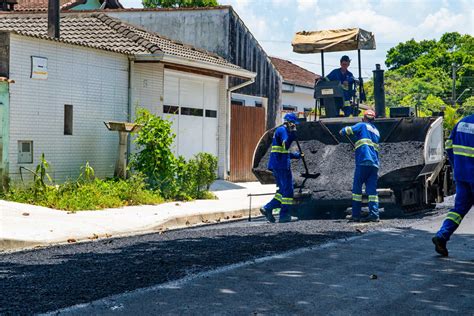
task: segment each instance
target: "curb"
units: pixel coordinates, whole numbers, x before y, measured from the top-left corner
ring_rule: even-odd
[[[71,235],[67,239],[45,240],[25,240],[4,238],[0,239],[0,253],[20,251],[46,247],[50,246],[83,242],[90,242],[96,240],[102,240],[110,238],[115,238],[128,237],[153,233],[162,233],[166,231],[189,228],[200,226],[222,223],[240,220],[247,219],[249,215],[249,209],[241,209],[243,210],[226,211],[207,213],[203,213],[186,216],[176,217],[172,217],[158,223],[145,226],[136,230],[117,232],[112,232],[99,235],[75,236]],[[252,208],[251,213],[252,218],[262,216],[258,208]]]

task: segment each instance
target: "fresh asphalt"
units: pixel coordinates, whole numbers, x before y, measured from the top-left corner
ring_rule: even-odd
[[[91,242],[58,246],[35,250],[0,255],[2,294],[0,300],[0,314],[29,314],[53,311],[73,305],[85,303],[138,289],[151,287],[230,265],[278,254],[301,248],[316,247],[334,240],[342,240],[357,236],[363,239],[367,232],[389,228],[404,232],[414,224],[427,222],[441,213],[447,212],[445,207],[435,211],[404,219],[386,220],[376,224],[351,224],[344,220],[321,220],[301,221],[278,225],[267,224],[261,219],[252,222],[242,221],[235,223],[218,225],[124,238],[108,239]],[[125,314],[133,312],[176,314],[183,313],[207,314],[206,310],[192,309],[193,292],[169,292],[163,293],[163,304],[152,304],[149,310],[140,309],[122,310]],[[221,297],[245,299],[248,309],[225,308],[218,302],[212,302],[216,307],[210,313],[245,314],[260,311],[255,305],[262,299],[268,303],[279,293],[262,295],[261,289],[251,288],[247,289],[241,288],[238,293],[233,289],[223,289],[223,294],[235,292],[239,295]],[[344,273],[348,271],[358,273],[355,267],[342,265],[349,258],[337,258],[337,251],[326,257],[324,261],[316,265],[312,262],[301,262],[298,270],[305,265],[313,267],[321,273]],[[307,297],[296,288],[289,287],[286,291],[289,305],[299,307],[295,302],[313,302],[314,298]],[[71,313],[92,314],[122,311],[100,307],[95,311],[93,305],[86,305],[90,310],[76,310]],[[328,295],[338,297],[337,289],[345,286],[343,280],[334,280],[334,290],[328,283],[325,287]],[[261,272],[254,274],[232,275],[225,273],[223,277],[233,279],[239,284],[239,277],[247,281],[256,278]],[[282,272],[290,276],[281,286],[298,286],[288,281],[301,278],[301,274],[291,272]],[[304,309],[272,310],[277,313],[304,313]],[[473,279],[472,255],[465,277]],[[361,253],[351,253],[352,256],[366,256],[368,251],[377,251],[368,247]],[[260,312],[273,313],[268,304]],[[429,260],[434,260],[431,247],[427,252]],[[189,306],[191,309],[175,310],[177,306]],[[369,269],[360,273],[366,277]],[[408,262],[415,266],[421,262]],[[360,297],[371,297],[360,293]],[[290,304],[289,292],[293,298]],[[175,300],[177,304],[168,305]],[[161,305],[161,309],[154,308]]]

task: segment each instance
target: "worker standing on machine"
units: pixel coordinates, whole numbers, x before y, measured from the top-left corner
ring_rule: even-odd
[[[450,210],[440,229],[432,239],[435,246],[435,251],[444,256],[448,256],[447,242],[458,227],[465,216],[474,204],[474,115],[470,115],[461,120],[454,128],[445,146],[447,151],[449,160],[454,170],[454,178],[456,186],[456,192],[454,209]]]
[[[280,208],[279,223],[291,222],[290,207],[293,203],[293,181],[291,169],[290,159],[300,159],[302,154],[298,152],[293,153],[289,151],[292,143],[296,138],[296,126],[299,122],[295,113],[289,113],[284,116],[284,124],[278,127],[275,132],[273,137],[270,157],[268,165],[268,169],[272,171],[275,178],[278,189],[274,197],[270,202],[260,209],[260,212],[266,217],[269,222],[274,223],[275,219],[272,213],[273,209]]]
[[[355,152],[355,160],[356,166],[354,176],[352,194],[352,213],[351,220],[357,222],[361,221],[366,222],[372,221],[379,222],[379,215],[377,189],[378,170],[379,166],[378,146],[380,135],[378,130],[373,124],[375,117],[375,112],[371,110],[364,111],[363,122],[358,123],[353,126],[343,128],[339,133],[342,135],[350,136],[354,135],[357,139],[354,146]],[[369,215],[361,218],[362,191],[363,184],[365,184],[369,203]]]
[[[325,78],[326,80],[331,81],[338,81],[342,84],[344,99],[342,104],[337,104],[339,108],[343,110],[344,116],[349,117],[353,112],[351,101],[353,96],[355,92],[354,87],[355,80],[353,74],[348,70],[351,60],[347,55],[343,55],[340,60],[340,68],[335,69],[330,72]]]

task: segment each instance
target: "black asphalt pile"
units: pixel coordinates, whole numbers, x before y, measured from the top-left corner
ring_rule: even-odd
[[[347,143],[341,143],[337,145],[327,145],[316,140],[300,142],[302,150],[305,154],[305,158],[310,173],[320,173],[321,175],[316,179],[307,179],[304,188],[313,191],[313,198],[323,200],[352,199],[351,193],[355,161],[355,153],[351,145]],[[380,144],[380,158],[381,166],[379,172],[379,178],[390,173],[415,166],[423,165],[424,161],[423,156],[423,142],[411,142],[385,143]],[[305,170],[302,161],[292,160],[292,168],[296,186],[300,186],[305,179],[301,175]],[[261,161],[257,169],[266,170],[270,153],[270,147]],[[297,148],[295,144],[291,149],[296,152]]]

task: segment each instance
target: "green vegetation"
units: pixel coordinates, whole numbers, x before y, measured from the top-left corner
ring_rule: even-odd
[[[136,174],[126,180],[118,179],[112,179],[102,180],[93,177],[94,172],[92,168],[88,163],[82,168],[84,171],[76,181],[68,181],[60,185],[54,185],[51,180],[48,174],[49,165],[43,155],[42,160],[37,166],[32,185],[20,186],[19,185],[10,187],[8,191],[4,192],[2,198],[8,200],[17,202],[37,205],[69,211],[86,210],[94,210],[106,208],[115,208],[129,205],[156,204],[162,203],[164,200],[158,193],[146,189],[143,177],[138,174]],[[45,183],[45,178],[49,179],[49,184]]]
[[[426,40],[418,42],[413,39],[399,44],[388,51],[385,64],[390,69],[385,72],[385,81],[386,103],[388,107],[406,106],[417,107],[422,114],[428,115],[432,112],[446,109],[446,113],[450,115],[449,119],[455,121],[472,110],[474,81],[474,38],[469,35],[464,35],[455,32],[444,34],[439,41],[433,40]],[[456,74],[455,86],[457,103],[456,108],[447,109],[447,105],[452,105],[452,81],[453,63]],[[373,105],[373,82],[367,82],[366,87],[368,103]]]
[[[147,185],[150,189],[155,190],[167,199],[180,199],[185,200],[209,197],[208,191],[210,184],[215,181],[217,168],[217,158],[212,155],[205,153],[201,153],[192,158],[187,163],[183,157],[175,157],[171,150],[171,146],[175,137],[171,129],[171,122],[153,115],[148,111],[140,108],[137,112],[137,117],[136,122],[144,126],[138,131],[134,142],[137,144],[139,152],[132,156],[131,167],[135,170],[145,175]]]
[[[187,7],[210,7],[217,6],[220,4],[215,0],[143,0],[142,3],[145,8],[166,8]]]
[[[129,179],[96,179],[93,167],[87,162],[85,166],[81,167],[81,173],[75,181],[70,181],[60,184],[55,184],[51,179],[48,173],[50,166],[43,154],[39,163],[33,172],[33,180],[31,184],[25,185],[13,185],[1,193],[1,198],[12,201],[37,205],[58,209],[71,211],[84,210],[93,210],[143,204],[157,204],[170,200],[213,199],[214,195],[208,191],[210,186],[216,179],[217,163],[217,158],[207,153],[199,153],[188,161],[181,157],[175,157],[170,149],[175,137],[171,129],[171,122],[150,114],[147,110],[139,109],[136,122],[143,126],[134,141],[137,145],[139,152],[132,156],[130,175]]]

